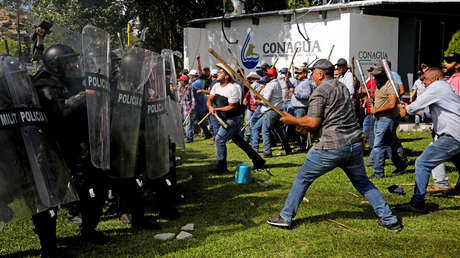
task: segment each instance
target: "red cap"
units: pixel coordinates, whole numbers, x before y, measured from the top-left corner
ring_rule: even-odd
[[[265,73],[265,74],[270,75],[276,78],[278,74],[277,73],[276,69],[275,68],[271,68],[266,72]]]
[[[188,81],[189,79],[187,75],[183,75],[179,77],[178,81]]]

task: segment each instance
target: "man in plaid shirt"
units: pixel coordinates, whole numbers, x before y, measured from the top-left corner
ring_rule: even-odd
[[[281,119],[283,123],[297,126],[299,131],[318,129],[319,133],[319,142],[309,150],[304,163],[298,171],[296,179],[293,184],[280,215],[266,220],[269,225],[290,228],[292,220],[295,216],[298,208],[305,195],[306,191],[315,179],[337,167],[342,168],[356,189],[367,199],[379,218],[379,225],[393,231],[402,231],[402,224],[392,213],[387,203],[380,192],[369,180],[366,173],[363,160],[362,132],[357,119],[349,92],[344,84],[333,79],[334,65],[326,59],[320,59],[314,64],[312,78],[316,85],[319,85],[310,97],[308,115],[301,118],[294,117],[286,113]]]

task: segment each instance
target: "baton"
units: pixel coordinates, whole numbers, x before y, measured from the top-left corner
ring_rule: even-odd
[[[189,113],[186,117],[183,123],[183,126],[187,125],[186,124],[186,122],[189,118],[191,113]]]
[[[291,71],[291,70],[293,63],[295,57],[298,50],[298,48],[296,48],[292,58],[288,69],[288,73],[292,72]],[[287,73],[285,78],[286,84],[289,80],[288,74]]]
[[[279,114],[279,115],[284,116],[283,112],[282,112],[271,103],[262,96],[259,92],[255,91],[243,77],[235,72],[232,67],[229,66],[212,48],[208,48],[208,51],[217,59],[223,64],[223,66],[227,68],[227,70],[231,72],[233,76],[235,76],[252,92],[274,111]]]
[[[228,126],[217,114],[216,112],[215,114],[213,114],[214,116],[218,121],[224,128],[228,128]]]
[[[333,44],[329,53],[327,61],[328,60],[329,61],[333,50],[335,46],[335,44]]]
[[[368,88],[367,88],[364,76],[361,65],[359,61],[360,60],[355,59],[355,62],[358,68],[359,73],[361,77],[361,80],[363,84],[367,94],[368,98],[371,99]],[[373,104],[371,103],[370,103],[372,108]]]
[[[382,64],[383,62],[384,69],[388,78],[389,79],[394,91],[395,91],[398,101],[399,104],[400,102],[399,97],[399,91],[397,89],[392,76],[390,69],[388,65],[387,60],[383,59],[382,60]]]
[[[197,124],[197,125],[201,125],[201,123],[203,123],[211,114],[212,113],[207,113],[209,114],[205,114],[207,115],[201,119]]]
[[[272,66],[271,65],[271,69],[275,68],[276,65],[279,59],[279,57],[276,57],[276,58]]]
[[[306,68],[307,68],[317,60],[319,59],[318,56],[315,55],[315,59],[311,62],[307,64]]]

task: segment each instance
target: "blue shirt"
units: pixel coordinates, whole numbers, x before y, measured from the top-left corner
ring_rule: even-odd
[[[312,88],[310,80],[306,79],[300,82],[295,88],[294,93],[291,99],[291,105],[294,107],[300,107],[307,108],[308,106],[309,98],[312,92]]]
[[[194,95],[196,103],[196,111],[199,112],[207,112],[206,102],[205,98],[205,94],[201,92],[202,93],[197,93],[197,90],[201,89],[202,91],[203,87],[203,86],[200,79],[197,78],[192,84],[193,90]]]
[[[403,85],[401,77],[397,72],[391,71],[393,79],[394,79],[395,83],[399,84],[397,86],[401,85],[402,83]],[[398,94],[399,96],[399,93]]]
[[[438,80],[429,85],[421,96],[418,98],[411,104],[406,107],[407,113],[413,115],[417,112],[422,110],[426,107],[429,106],[433,122],[433,129],[437,135],[448,134],[460,142],[460,96],[458,96],[452,86],[444,80]]]

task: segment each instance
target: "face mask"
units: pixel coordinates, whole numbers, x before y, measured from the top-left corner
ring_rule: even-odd
[[[385,84],[388,80],[387,76],[384,74],[380,74],[378,75],[374,75],[375,81],[378,88],[380,88],[385,85]]]

